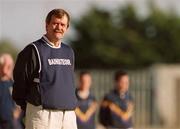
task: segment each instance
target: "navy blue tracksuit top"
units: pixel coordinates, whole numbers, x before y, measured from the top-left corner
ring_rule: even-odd
[[[34,105],[42,105],[46,109],[70,110],[75,109],[77,101],[76,99],[74,81],[74,53],[72,49],[66,44],[62,43],[60,48],[52,48],[43,37],[42,38],[34,42],[26,47],[18,56],[15,67],[14,72],[14,84],[13,97],[17,104],[18,104],[25,109],[26,101]],[[17,77],[21,75],[21,78]]]
[[[96,100],[94,96],[94,94],[93,96],[90,92],[89,96],[85,99],[81,98],[79,94],[78,95],[79,89],[77,89],[76,92],[77,97],[78,101],[78,106],[80,110],[84,113],[88,110],[93,102],[96,102]],[[77,117],[77,123],[78,129],[95,129],[95,112],[89,119],[87,122],[80,121],[82,120]]]
[[[9,81],[0,81],[0,129],[2,124],[8,122],[6,123],[12,124],[13,115],[13,111],[14,107],[15,106],[11,96],[10,90],[12,87],[13,82],[11,80]]]
[[[132,128],[133,124],[132,123],[132,117],[131,117],[126,121],[125,121],[121,118],[118,116],[108,108],[101,107],[100,110],[100,122],[104,125],[108,127],[110,127],[120,129],[125,129]],[[126,92],[124,97],[122,99],[120,96],[117,90],[115,89],[113,90],[112,90],[107,94],[105,95],[104,100],[109,101],[117,105],[124,111],[128,110],[127,109],[127,103],[128,101],[133,102],[133,100],[129,92]]]

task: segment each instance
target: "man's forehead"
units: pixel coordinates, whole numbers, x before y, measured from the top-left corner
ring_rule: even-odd
[[[54,15],[51,17],[51,21],[52,19],[55,20],[53,19],[59,20],[68,21],[68,19],[66,15],[60,16],[62,17]]]

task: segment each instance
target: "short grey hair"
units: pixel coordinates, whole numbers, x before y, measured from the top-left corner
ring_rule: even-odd
[[[9,58],[13,60],[11,55],[7,53],[4,53],[0,55],[0,66],[4,65],[6,57],[7,58]]]

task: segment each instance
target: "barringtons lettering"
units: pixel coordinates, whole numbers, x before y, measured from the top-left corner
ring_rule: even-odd
[[[71,65],[70,59],[48,59],[49,66],[50,65]]]

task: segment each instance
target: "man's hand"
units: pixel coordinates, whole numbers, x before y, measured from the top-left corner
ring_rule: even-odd
[[[133,109],[134,107],[132,103],[133,102],[128,102],[127,105],[127,109],[128,110],[124,111],[116,104],[109,101],[103,101],[101,105],[104,107],[107,107],[118,116],[124,120],[125,121],[126,121],[131,117],[133,113]]]
[[[84,113],[80,110],[81,109],[77,107],[75,110],[75,112],[77,116],[77,117],[81,119],[81,121],[86,122],[87,122],[94,113],[96,111],[97,107],[97,103],[95,102],[93,102],[85,113]]]
[[[15,108],[13,111],[13,118],[17,120],[17,118],[18,120],[22,111],[19,105],[18,107],[17,104]]]

